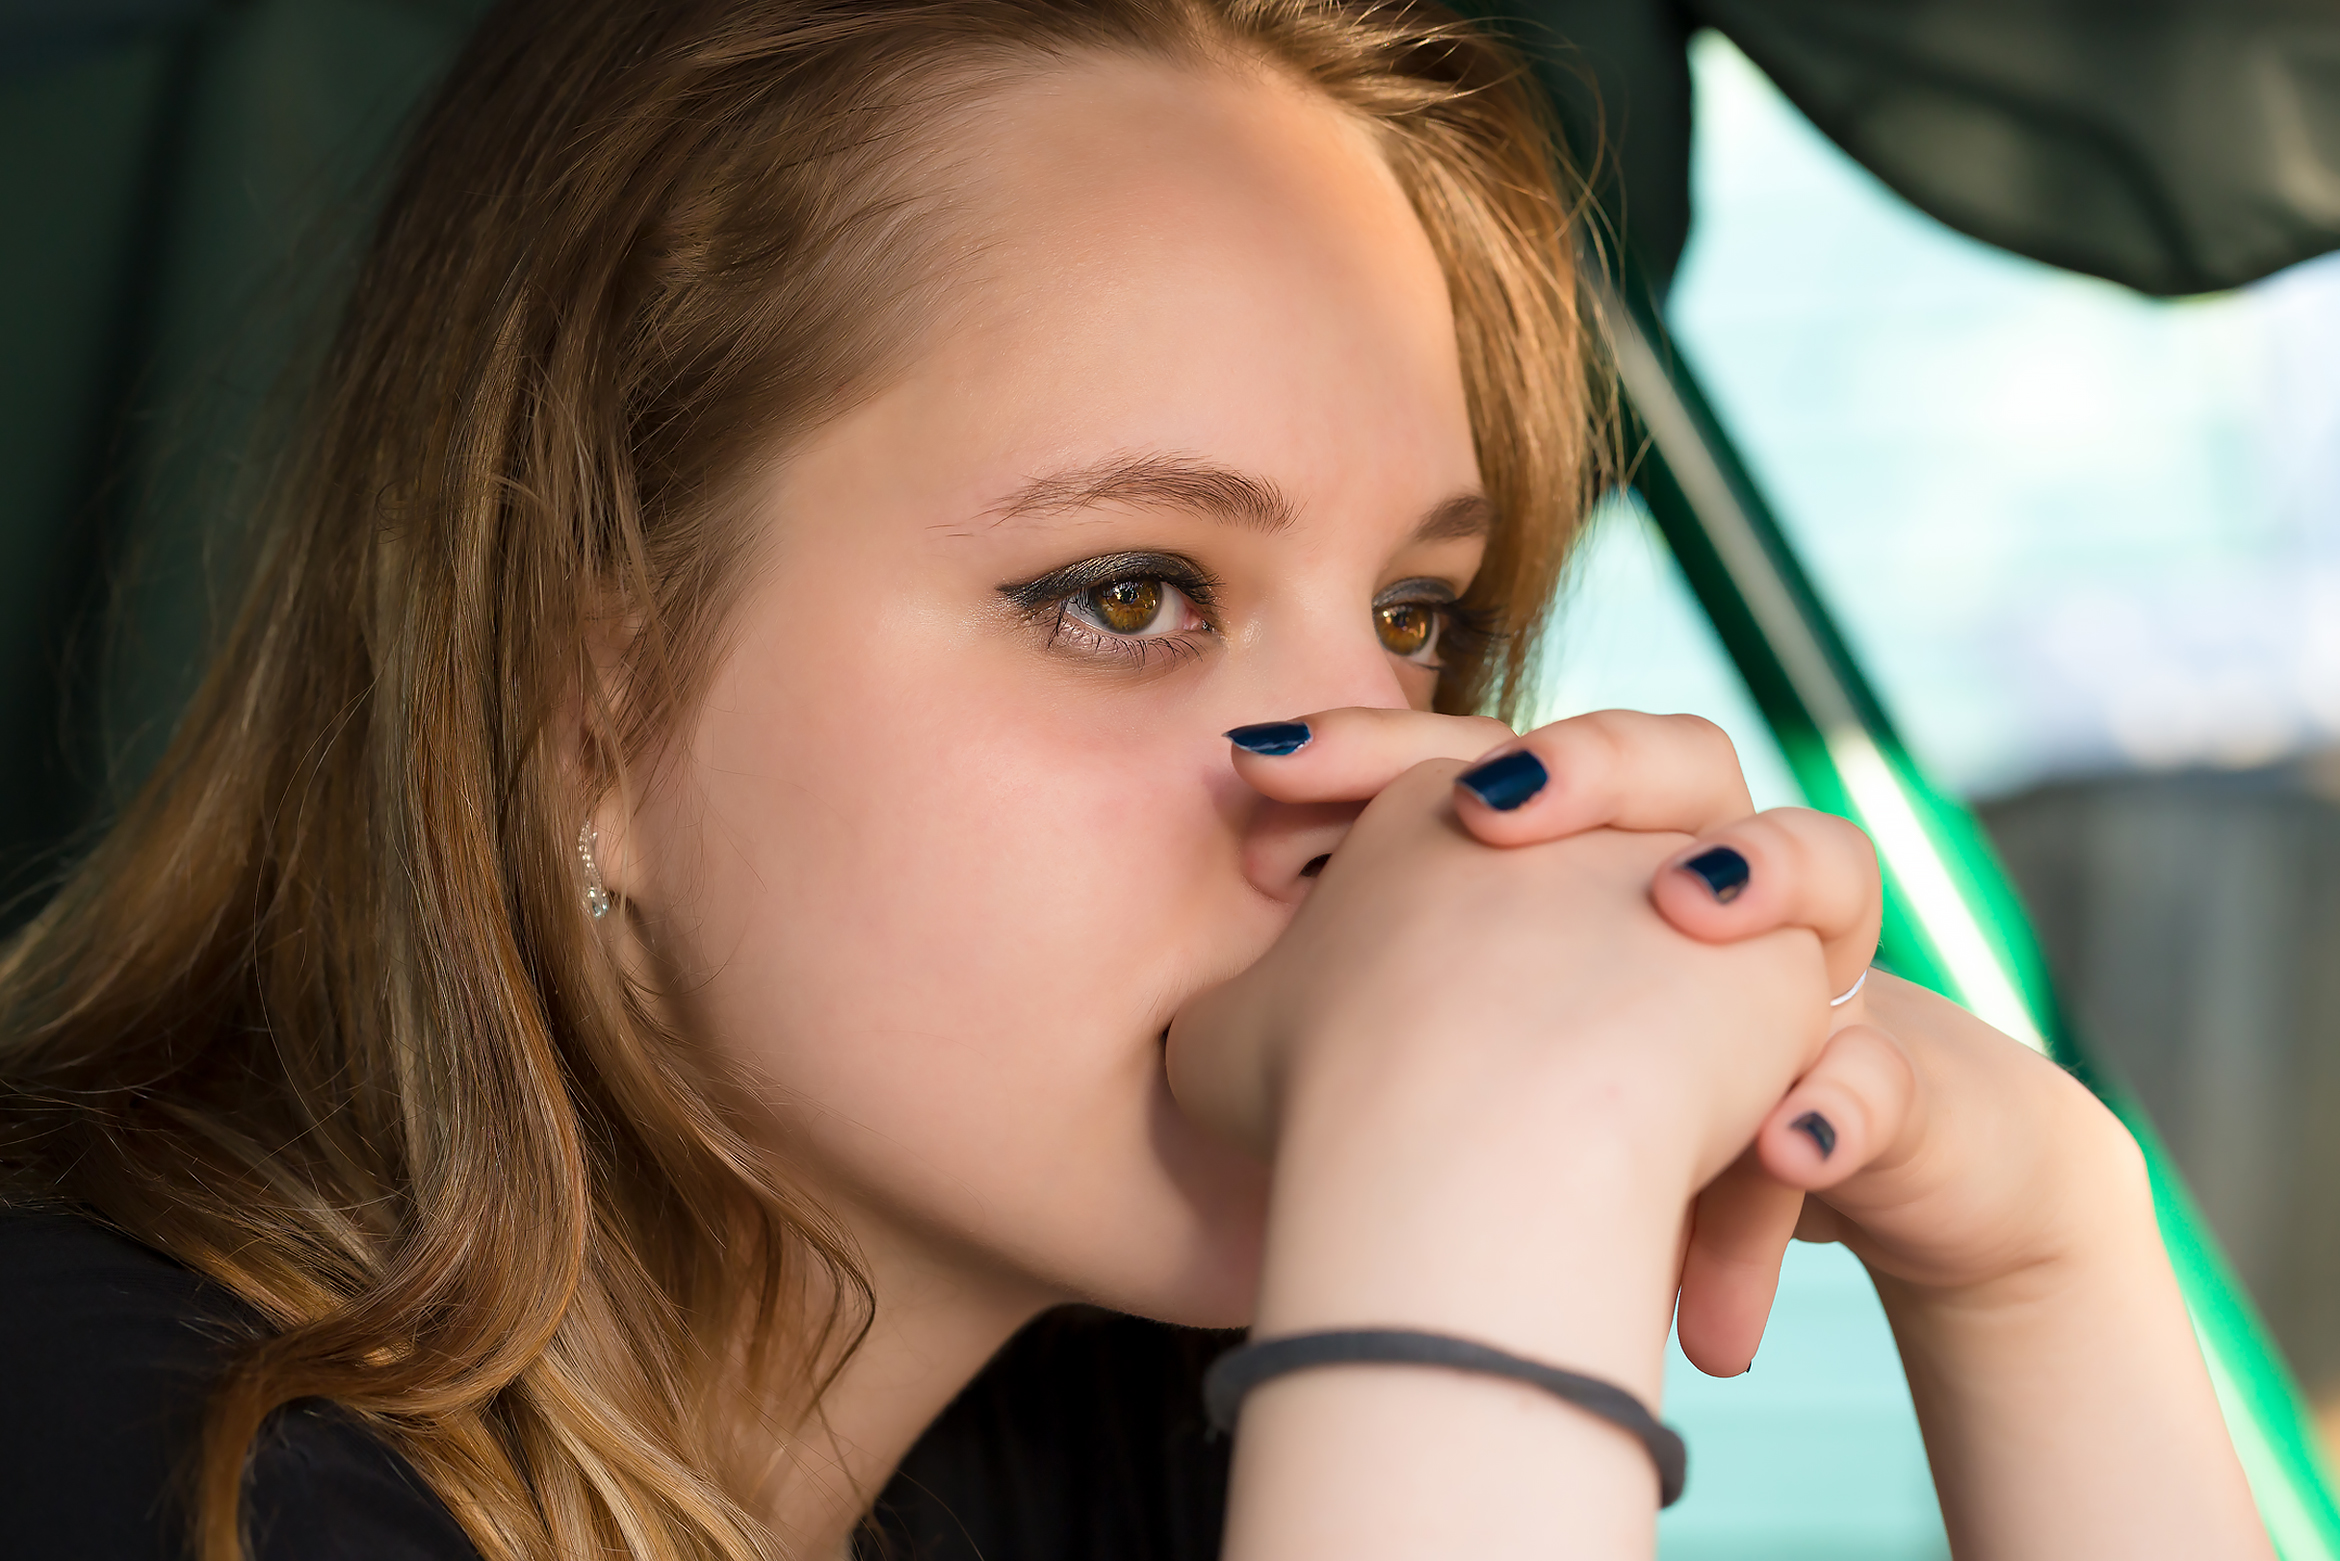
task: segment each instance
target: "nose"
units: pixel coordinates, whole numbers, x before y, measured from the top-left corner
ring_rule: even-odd
[[[1306,896],[1326,861],[1345,837],[1364,805],[1359,803],[1291,803],[1258,797],[1242,841],[1241,864],[1246,881],[1266,897],[1295,907]]]

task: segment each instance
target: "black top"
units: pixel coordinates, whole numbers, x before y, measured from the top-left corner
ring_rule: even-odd
[[[1171,1328],[1082,1307],[1047,1314],[1012,1341],[913,1448],[854,1545],[862,1561],[1213,1561],[1218,1547],[1229,1445],[1204,1425],[1197,1383],[1203,1368],[1234,1336]],[[243,1303],[173,1260],[78,1217],[0,1210],[0,1548],[13,1561],[188,1561],[188,1513],[183,1496],[208,1393],[230,1342],[254,1337],[264,1325]],[[351,1415],[322,1400],[302,1400],[277,1413],[257,1441],[245,1495],[257,1561],[475,1561],[479,1555],[446,1508],[400,1456]]]
[[[165,1257],[78,1218],[0,1211],[0,1530],[8,1556],[25,1561],[184,1561],[190,1553],[185,1489],[205,1403],[227,1343],[254,1336],[258,1319],[222,1289]],[[255,1447],[246,1494],[255,1561],[479,1561],[478,1553],[451,1515],[405,1460],[344,1412],[319,1399],[288,1405],[266,1425]]]

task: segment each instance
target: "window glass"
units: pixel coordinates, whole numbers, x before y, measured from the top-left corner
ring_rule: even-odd
[[[2171,303],[2018,258],[1958,235],[1907,205],[1820,136],[1729,43],[1709,33],[1696,41],[1695,227],[1668,308],[1678,338],[1918,755],[1949,788],[1971,796],[2011,791],[2052,776],[2146,768],[2257,765],[2340,739],[2340,374],[2340,256],[2313,262],[2232,294]]]

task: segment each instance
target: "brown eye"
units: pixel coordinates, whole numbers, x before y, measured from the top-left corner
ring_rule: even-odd
[[[1420,656],[1434,644],[1439,618],[1437,610],[1429,604],[1401,602],[1384,605],[1375,610],[1376,631],[1383,646],[1393,654],[1406,657]]]
[[[1153,625],[1161,611],[1164,599],[1164,582],[1152,579],[1125,579],[1094,588],[1088,593],[1088,603],[1100,625],[1118,634],[1135,634]]]

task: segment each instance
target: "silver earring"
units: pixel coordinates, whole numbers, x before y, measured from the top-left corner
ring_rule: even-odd
[[[589,819],[581,827],[577,841],[577,852],[582,864],[585,887],[585,904],[590,916],[597,920],[605,916],[611,906],[594,853],[598,833]]]

